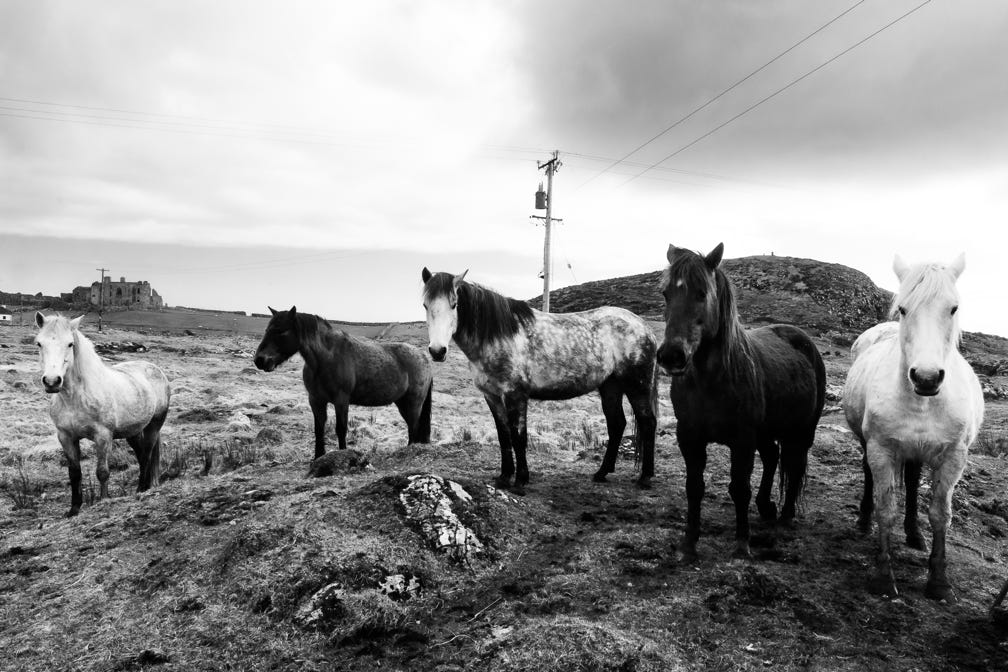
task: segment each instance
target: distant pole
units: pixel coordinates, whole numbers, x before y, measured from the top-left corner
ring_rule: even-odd
[[[558,150],[554,150],[551,159],[544,163],[538,164],[538,169],[545,169],[547,177],[546,215],[544,220],[545,228],[543,277],[544,286],[543,291],[543,312],[550,312],[550,289],[551,235],[552,212],[553,190],[553,175],[561,164],[558,157]]]
[[[102,328],[103,303],[104,287],[104,280],[105,274],[108,269],[101,268],[96,270],[100,270],[99,295],[98,327],[98,331],[101,332]]]

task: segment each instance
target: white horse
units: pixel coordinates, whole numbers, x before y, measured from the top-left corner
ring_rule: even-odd
[[[951,601],[957,599],[946,577],[946,534],[951,514],[952,492],[966,465],[968,447],[975,439],[983,419],[984,401],[978,378],[958,350],[960,334],[957,315],[959,298],[955,283],[966,265],[962,254],[950,264],[907,264],[897,255],[893,267],[901,285],[894,301],[891,315],[900,321],[880,324],[864,332],[852,346],[853,361],[844,387],[843,406],[848,424],[865,450],[865,487],[860,524],[868,531],[873,502],[878,525],[879,549],[872,585],[876,591],[893,598],[898,595],[891,563],[891,537],[896,518],[896,486],[901,479],[906,481],[907,499],[906,529],[908,545],[924,550],[926,546],[917,527],[916,498],[922,463],[930,466],[932,474],[932,497],[929,510],[933,539],[925,594],[930,598]]]
[[[59,440],[67,459],[72,492],[71,507],[66,516],[77,515],[82,502],[80,456],[80,439],[94,441],[96,453],[96,472],[100,485],[99,497],[108,497],[107,483],[109,472],[107,458],[114,438],[125,438],[134,451],[140,466],[138,493],[158,483],[160,476],[160,430],[168,412],[170,389],[164,373],[152,363],[139,361],[124,362],[110,367],[101,360],[90,341],[79,331],[80,317],[72,320],[58,315],[46,316],[37,312],[36,320],[39,330],[37,337],[42,374],[41,381],[46,392],[51,394],[50,415],[56,427]]]

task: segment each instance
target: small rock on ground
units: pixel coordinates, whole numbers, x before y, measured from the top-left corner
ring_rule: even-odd
[[[338,473],[353,473],[362,471],[370,464],[364,455],[353,449],[348,448],[343,450],[333,450],[312,461],[310,465],[308,475],[314,477],[322,477],[334,475]]]

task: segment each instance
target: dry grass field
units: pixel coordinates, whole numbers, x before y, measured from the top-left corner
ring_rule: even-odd
[[[735,519],[727,490],[727,450],[711,446],[699,565],[677,565],[672,550],[685,521],[684,473],[674,438],[674,419],[663,378],[655,487],[639,491],[630,450],[605,485],[591,482],[606,430],[596,395],[567,402],[533,402],[529,415],[531,485],[520,498],[490,487],[500,458],[492,420],[457,348],[436,368],[432,444],[407,447],[405,428],[394,408],[351,408],[350,446],[371,461],[366,469],[315,479],[306,476],[312,448],[311,418],[296,358],[269,375],[254,368],[250,359],[259,337],[240,331],[166,335],[164,324],[96,331],[85,322],[85,330],[97,343],[143,342],[147,352],[108,355],[106,359],[145,358],[164,368],[173,389],[172,409],[164,428],[163,484],[137,496],[137,468],[129,449],[117,442],[108,500],[94,501],[93,459],[85,461],[85,505],[77,518],[65,519],[70,490],[37,372],[32,328],[0,328],[0,578],[0,670],[616,670],[1008,670],[1005,635],[986,613],[1008,572],[1007,407],[989,403],[985,433],[956,492],[948,569],[961,600],[949,606],[923,598],[928,556],[903,546],[895,553],[899,600],[882,600],[866,590],[875,539],[854,530],[861,480],[859,450],[836,409],[824,414],[810,460],[808,486],[796,529],[778,529],[754,519],[753,561],[731,560]],[[407,519],[399,495],[414,474],[435,474],[459,483],[472,498],[453,501],[459,518],[478,536],[484,548],[463,561],[434,549]],[[842,384],[848,360],[845,349],[821,340],[832,386]],[[383,337],[426,345],[425,327],[414,324],[383,331]]]

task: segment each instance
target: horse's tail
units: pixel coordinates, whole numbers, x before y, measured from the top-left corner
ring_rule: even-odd
[[[430,443],[431,425],[432,399],[433,379],[429,384],[424,402],[417,422],[417,426],[414,434],[415,442],[422,443]]]
[[[659,419],[658,385],[659,381],[659,369],[655,360],[647,403],[650,409],[654,424],[650,442],[644,441],[647,434],[646,428],[641,428],[637,420],[638,415],[634,414],[635,427],[634,436],[634,450],[635,466],[640,466],[641,458],[645,459],[645,467],[649,466],[653,470],[654,447]],[[645,450],[650,450],[650,455],[643,454]]]

